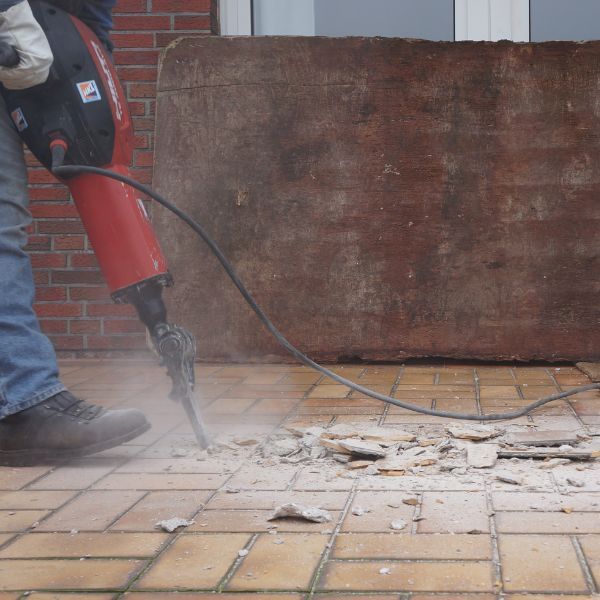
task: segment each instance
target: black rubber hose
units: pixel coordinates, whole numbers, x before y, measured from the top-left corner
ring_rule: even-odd
[[[235,272],[234,268],[214,241],[200,224],[183,211],[146,185],[140,183],[129,177],[96,167],[77,165],[54,167],[53,172],[56,176],[66,178],[86,173],[104,176],[129,185],[150,197],[185,222],[199,235],[219,261],[229,277],[262,323],[280,344],[301,363],[358,392],[373,398],[411,411],[432,416],[455,419],[481,421],[498,421],[518,418],[547,403],[590,390],[600,390],[600,383],[590,384],[542,398],[515,411],[493,414],[469,414],[447,411],[434,410],[407,403],[364,387],[341,376],[318,364],[292,345],[274,325],[254,299]]]

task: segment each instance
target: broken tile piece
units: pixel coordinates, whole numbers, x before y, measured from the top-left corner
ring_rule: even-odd
[[[577,444],[580,440],[576,432],[572,431],[548,430],[529,430],[521,432],[514,432],[506,436],[505,441],[511,445],[536,446],[560,446],[564,444]]]
[[[275,520],[281,518],[298,518],[319,523],[331,522],[333,519],[330,513],[316,507],[311,507],[295,503],[286,503],[277,507],[269,518],[269,521]]]
[[[342,439],[338,442],[342,448],[344,448],[354,454],[377,457],[380,458],[386,456],[386,450],[376,443],[353,438],[348,438],[346,439]]]
[[[467,462],[469,466],[476,468],[488,468],[493,467],[497,460],[498,456],[498,446],[495,444],[469,444],[467,447]]]
[[[498,436],[503,432],[492,425],[484,425],[474,424],[472,425],[449,425],[444,428],[452,437],[460,439],[477,440],[483,440]]]
[[[171,533],[181,527],[187,527],[194,524],[195,521],[176,517],[169,519],[160,521],[156,523],[156,527],[161,529],[167,532]]]

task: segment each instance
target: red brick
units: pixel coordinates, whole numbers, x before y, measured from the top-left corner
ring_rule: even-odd
[[[43,184],[58,183],[58,180],[50,173],[44,169],[37,168],[35,169],[28,169],[28,180],[30,184]]]
[[[26,250],[30,251],[35,250],[49,250],[51,247],[51,239],[49,236],[29,235],[27,243]]]
[[[120,79],[127,81],[133,81],[156,82],[157,78],[157,68],[151,66],[149,67],[120,67],[118,70]]]
[[[168,30],[171,28],[171,20],[169,16],[143,15],[145,16],[114,16],[114,29],[118,31],[136,31],[143,30],[147,31]]]
[[[136,149],[145,149],[149,147],[149,136],[147,135],[135,135],[134,138],[134,145]]]
[[[32,201],[44,201],[61,200],[65,201],[69,199],[69,192],[67,188],[63,186],[55,186],[51,187],[30,187],[28,191],[29,196]]]
[[[42,332],[49,334],[66,334],[68,331],[68,320],[56,319],[40,319],[39,321]]]
[[[113,54],[114,60],[116,65],[154,65],[158,63],[159,50],[116,50]]]
[[[114,32],[111,37],[112,40],[116,48],[154,48],[154,33],[124,33]]]
[[[143,325],[137,320],[122,319],[120,320],[104,320],[104,333],[107,334],[132,333],[144,333],[145,330]]]
[[[50,204],[35,203],[29,208],[34,218],[73,218],[79,216],[76,206],[72,204],[60,204],[56,203]]]
[[[130,305],[122,304],[99,304],[88,304],[86,308],[86,315],[92,317],[135,317],[136,315],[134,308]]]
[[[210,13],[211,9],[211,0],[153,0],[152,9],[153,7],[153,12],[158,13],[164,12],[171,13],[181,12],[186,13]]]
[[[79,301],[88,300],[92,301],[97,300],[110,300],[110,291],[104,286],[95,286],[93,287],[69,287],[69,296],[71,301]]]
[[[33,268],[63,268],[66,264],[66,257],[64,254],[54,253],[36,253],[30,255],[31,262]]]
[[[93,253],[88,254],[74,254],[70,256],[70,265],[75,268],[81,268],[98,267],[98,263],[96,257]]]
[[[129,95],[130,98],[154,98],[156,95],[156,84],[152,83],[132,83],[128,85]]]
[[[80,316],[82,311],[82,307],[80,304],[60,302],[62,303],[35,303],[34,308],[36,313],[40,318],[47,317],[69,317]]]
[[[80,250],[84,248],[85,244],[85,237],[81,235],[69,235],[67,236],[53,236],[52,241],[54,250]]]
[[[114,14],[136,12],[146,12],[147,8],[146,0],[119,0],[114,10]]]
[[[90,270],[86,271],[78,270],[59,270],[57,271],[53,271],[51,275],[53,284],[82,284],[86,283],[93,284],[102,284],[104,281],[100,272]]]
[[[67,234],[72,233],[81,234],[85,232],[82,222],[79,220],[57,220],[39,221],[37,223],[37,229],[38,233],[45,233],[52,234],[56,233],[61,234]]]
[[[131,170],[133,176],[138,182],[146,184],[152,184],[152,169],[140,168],[135,168]]]
[[[50,287],[39,287],[36,289],[35,296],[36,301],[40,302],[49,301],[61,302],[66,301],[67,297],[67,292],[65,288],[61,287],[52,286]]]
[[[33,279],[36,286],[44,285],[48,285],[49,283],[49,279],[50,279],[48,271],[34,271],[33,274]]]
[[[145,335],[137,335],[127,334],[129,335],[117,336],[88,336],[87,341],[88,349],[93,350],[112,350],[116,349],[125,350],[130,350],[145,349],[147,348]]]
[[[134,165],[140,167],[153,167],[153,162],[154,156],[153,152],[135,152],[135,158]]]
[[[69,323],[69,332],[72,334],[99,334],[101,321],[97,319],[79,319],[75,320],[71,320]]]
[[[176,16],[175,19],[174,29],[177,31],[182,30],[205,30],[210,33],[211,25],[211,21],[210,16]]]
[[[84,350],[84,341],[83,336],[63,335],[49,335],[49,337],[54,346],[56,350],[62,351],[71,350]]]
[[[154,128],[154,119],[150,118],[149,119],[147,114],[145,117],[133,117],[133,121],[136,132],[137,133],[141,131],[152,131]],[[149,107],[149,103],[145,106]]]

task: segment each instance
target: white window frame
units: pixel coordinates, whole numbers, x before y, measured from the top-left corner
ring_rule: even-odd
[[[455,0],[455,40],[479,40],[496,41],[502,39],[509,39],[515,41],[529,41],[530,37],[529,8],[529,0]],[[220,0],[220,13],[221,35],[252,35],[252,0]]]

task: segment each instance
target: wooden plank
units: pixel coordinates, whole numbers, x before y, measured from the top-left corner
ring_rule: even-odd
[[[205,38],[188,39],[170,46],[161,65],[154,186],[205,225],[267,313],[290,340],[319,360],[392,360],[415,356],[495,359],[600,360],[598,237],[600,214],[599,110],[600,80],[599,43],[457,43],[355,38]],[[164,210],[155,210],[155,220],[178,285],[169,294],[171,314],[195,332],[202,360],[272,360],[287,357],[261,326],[201,242]]]

